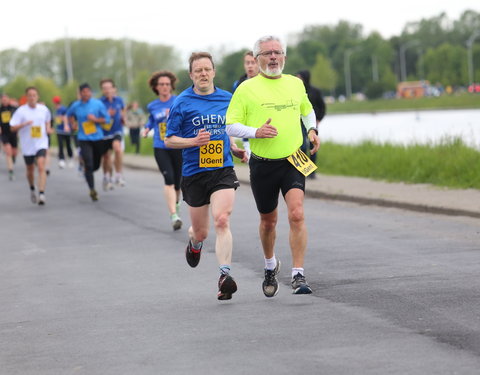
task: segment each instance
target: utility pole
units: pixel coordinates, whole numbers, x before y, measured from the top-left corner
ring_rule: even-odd
[[[126,62],[126,74],[127,86],[129,94],[133,93],[132,92],[133,87],[132,68],[133,63],[132,59],[131,50],[131,40],[130,40],[126,38],[124,40],[125,64]]]
[[[401,77],[401,81],[406,81],[407,78],[406,63],[405,53],[408,48],[420,44],[419,40],[412,40],[405,43],[400,46],[400,65]]]
[[[350,99],[352,94],[351,79],[350,62],[350,58],[352,54],[360,49],[359,45],[357,47],[346,49],[344,53],[344,71],[345,81],[346,95],[347,99]]]
[[[67,78],[67,82],[71,82],[74,80],[73,69],[73,64],[72,60],[71,49],[70,40],[68,34],[68,29],[66,26],[65,31],[65,40],[64,38],[65,44],[65,56],[66,64]]]
[[[473,45],[476,38],[480,36],[480,30],[475,30],[466,42],[466,43],[468,50],[468,68],[469,84],[473,86],[474,80],[474,74],[473,53]]]
[[[374,82],[378,82],[379,80],[378,64],[378,60],[376,55],[372,55],[372,78]]]

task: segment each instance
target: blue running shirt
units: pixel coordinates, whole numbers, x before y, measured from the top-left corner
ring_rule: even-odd
[[[91,98],[86,102],[79,100],[75,101],[69,108],[67,111],[67,116],[71,116],[75,117],[78,125],[78,134],[77,136],[78,140],[93,141],[102,140],[104,135],[100,123],[91,123],[88,119],[88,114],[93,114],[98,118],[105,118],[105,122],[110,122],[110,117],[104,104],[98,99]]]
[[[122,116],[121,115],[122,111],[125,107],[123,99],[121,97],[115,96],[111,102],[103,95],[100,99],[107,109],[108,110],[113,109],[116,113],[112,116],[110,116],[111,120],[103,125],[102,128],[104,132],[104,138],[113,138],[114,135],[119,134],[123,134]]]
[[[221,168],[234,166],[230,149],[230,142],[229,137],[226,133],[225,116],[232,94],[222,89],[216,88],[214,93],[207,95],[199,95],[194,92],[192,86],[181,93],[175,101],[171,109],[167,124],[167,130],[166,137],[175,136],[186,138],[194,138],[200,129],[205,129],[211,134],[211,141],[223,141],[223,166],[219,167],[200,167],[200,147],[192,147],[183,149],[183,167],[182,172],[183,176],[190,176],[198,173]]]
[[[155,148],[169,149],[165,145],[164,141],[166,133],[166,126],[168,115],[168,111],[172,106],[176,97],[174,94],[170,99],[165,102],[163,102],[159,99],[154,100],[147,105],[149,116],[148,122],[145,127],[149,129],[154,129],[153,146]]]

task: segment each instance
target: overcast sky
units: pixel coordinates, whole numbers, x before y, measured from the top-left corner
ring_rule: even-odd
[[[174,0],[161,1],[135,0],[128,2],[104,0],[84,0],[76,1],[54,0],[25,0],[21,2],[9,2],[7,16],[2,17],[1,25],[0,50],[15,48],[25,50],[36,42],[63,38],[68,30],[68,36],[75,38],[128,38],[151,43],[172,45],[185,56],[195,50],[218,50],[223,47],[227,51],[234,51],[243,48],[250,48],[258,37],[271,33],[286,39],[291,34],[299,32],[307,25],[335,25],[340,19],[363,25],[365,35],[375,30],[381,33],[384,38],[400,34],[406,22],[429,18],[445,12],[450,19],[457,19],[463,11],[470,9],[480,12],[480,0],[454,0],[450,1],[426,0],[366,0],[362,1],[344,0],[295,0],[285,1],[245,0],[241,1],[215,0],[192,1]]]

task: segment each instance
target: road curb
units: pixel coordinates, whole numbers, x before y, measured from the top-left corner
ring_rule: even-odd
[[[424,213],[453,216],[463,216],[480,219],[480,212],[474,211],[436,206],[398,201],[399,200],[391,200],[380,198],[375,198],[338,193],[331,193],[315,189],[309,189],[307,186],[306,191],[306,196],[313,198],[354,203],[362,205],[368,205],[391,208],[395,208]],[[158,171],[157,167],[140,163],[130,162],[124,159],[124,165],[129,168],[134,169],[143,170]],[[244,184],[250,184],[249,179],[241,176],[237,173],[240,182]]]

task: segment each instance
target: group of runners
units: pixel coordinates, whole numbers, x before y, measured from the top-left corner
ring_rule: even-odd
[[[212,56],[206,52],[192,53],[189,59],[189,74],[193,84],[177,96],[173,95],[177,78],[172,72],[164,71],[153,73],[148,83],[158,98],[147,105],[149,117],[142,136],[154,129],[154,154],[158,167],[165,179],[164,194],[173,229],[178,231],[182,226],[179,210],[181,198],[188,204],[190,220],[185,256],[189,267],[198,267],[204,245],[209,233],[210,214],[213,219],[215,234],[215,251],[219,267],[217,299],[230,300],[238,288],[232,273],[233,240],[230,225],[236,190],[239,184],[234,168],[233,155],[249,163],[251,188],[260,217],[259,232],[264,258],[264,278],[261,289],[267,298],[277,295],[279,287],[277,278],[281,264],[275,253],[278,212],[278,199],[281,191],[288,210],[289,242],[292,256],[291,285],[294,294],[311,294],[312,290],[305,277],[304,262],[307,245],[307,232],[304,213],[305,178],[316,168],[307,155],[300,150],[303,142],[302,125],[311,145],[311,155],[320,147],[315,114],[302,81],[297,77],[283,73],[286,57],[286,47],[277,36],[265,36],[256,41],[252,51],[245,56],[246,77],[235,89],[233,94],[214,86],[215,66]],[[119,185],[124,184],[121,167],[122,147],[121,129],[124,118],[123,100],[116,95],[114,81],[104,79],[100,84],[103,94],[101,99],[93,99],[90,85],[82,84],[79,88],[79,99],[62,111],[63,123],[67,132],[72,124],[77,130],[77,137],[85,176],[92,200],[98,200],[92,173],[99,168],[103,158],[104,188],[109,190],[112,176]],[[39,202],[45,202],[45,152],[48,147],[46,134],[51,133],[50,113],[44,105],[38,104],[38,91],[31,87],[26,90],[27,104],[17,109],[8,121],[12,131],[18,132],[27,168],[27,176],[34,199],[35,191],[31,169],[35,160],[39,171]],[[249,140],[248,151],[238,147],[234,138]],[[113,150],[116,157],[112,168],[110,154]],[[250,75],[247,65],[252,67]]]
[[[17,108],[7,94],[2,94],[0,111],[2,147],[6,156],[9,179],[14,180],[14,165],[18,150],[17,146],[18,140],[25,161],[31,201],[43,206],[46,202],[45,190],[48,171],[47,167],[51,133],[57,133],[59,168],[63,169],[67,166],[64,147],[68,157],[68,166],[73,167],[74,154],[71,141],[78,147],[79,168],[85,176],[92,201],[98,200],[98,194],[95,188],[93,173],[102,163],[104,172],[103,187],[106,191],[113,189],[113,184],[125,186],[122,170],[123,147],[122,143],[123,125],[125,116],[123,99],[116,95],[114,80],[106,79],[99,83],[103,95],[98,99],[92,98],[92,88],[86,83],[79,86],[79,99],[70,104],[68,108],[63,105],[59,96],[53,96],[54,111],[53,116],[47,106],[40,102],[38,89],[32,86],[25,88],[25,103]],[[37,183],[35,183],[35,166],[37,170]],[[112,163],[112,150],[115,155]]]

